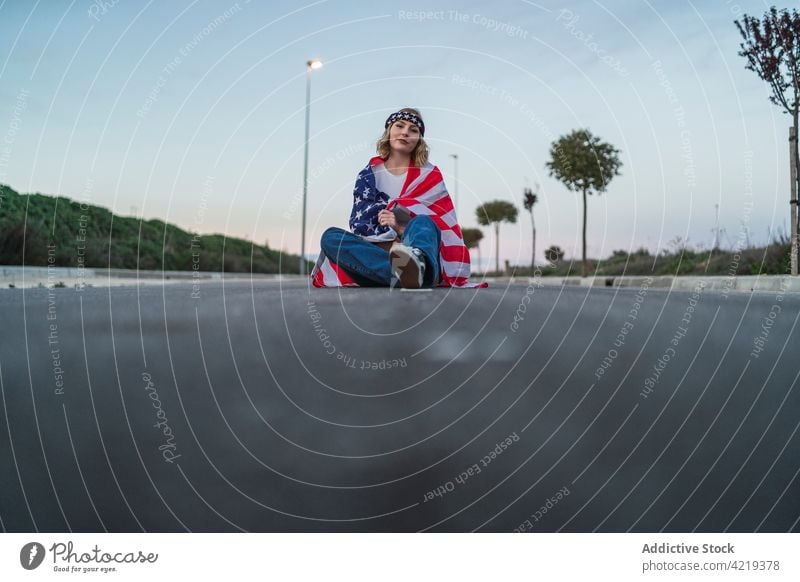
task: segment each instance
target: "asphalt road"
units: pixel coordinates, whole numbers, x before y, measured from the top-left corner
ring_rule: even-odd
[[[0,292],[0,405],[0,524],[4,531],[362,531],[707,532],[800,531],[800,392],[799,296],[776,293],[742,294],[716,292],[495,285],[489,289],[406,292],[384,289],[311,290],[302,282],[260,282],[115,288],[7,290]]]

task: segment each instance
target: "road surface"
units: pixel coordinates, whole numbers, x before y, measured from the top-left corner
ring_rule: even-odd
[[[303,282],[256,282],[104,288],[3,290],[0,294],[0,392],[1,524],[4,531],[264,531],[705,532],[800,531],[800,397],[798,393],[800,296],[779,292],[748,294],[704,290],[616,289],[497,284],[481,290],[312,289]]]

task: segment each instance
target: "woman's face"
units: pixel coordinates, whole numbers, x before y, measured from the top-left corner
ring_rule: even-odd
[[[404,154],[411,155],[418,143],[421,136],[419,128],[414,124],[404,120],[397,120],[390,128],[389,142],[392,149]]]

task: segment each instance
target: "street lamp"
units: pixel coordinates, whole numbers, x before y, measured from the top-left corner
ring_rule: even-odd
[[[458,154],[449,154],[454,159],[455,171],[455,197],[456,215],[458,216],[459,212],[458,207],[458,199],[459,201],[458,192],[459,187],[458,174]]]
[[[306,275],[305,243],[306,239],[306,217],[307,197],[308,175],[308,158],[309,136],[310,108],[311,71],[322,67],[322,62],[318,59],[307,60],[306,73],[307,82],[306,87],[306,104],[305,127],[304,160],[303,191],[302,225],[301,238],[300,275]]]

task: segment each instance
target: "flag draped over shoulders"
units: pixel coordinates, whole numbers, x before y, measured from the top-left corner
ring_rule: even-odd
[[[470,283],[470,257],[462,236],[461,228],[458,224],[453,203],[445,187],[442,175],[438,168],[430,163],[418,168],[412,163],[408,169],[406,181],[398,198],[390,201],[387,195],[377,190],[373,168],[385,162],[377,155],[359,172],[353,192],[354,200],[349,225],[352,232],[363,237],[379,235],[388,231],[389,227],[378,224],[377,218],[380,211],[400,205],[409,211],[412,217],[424,214],[432,219],[441,232],[440,256],[441,278],[439,286],[464,288],[487,287],[486,283]],[[346,272],[322,253],[311,274],[312,284],[316,287],[358,286]]]

